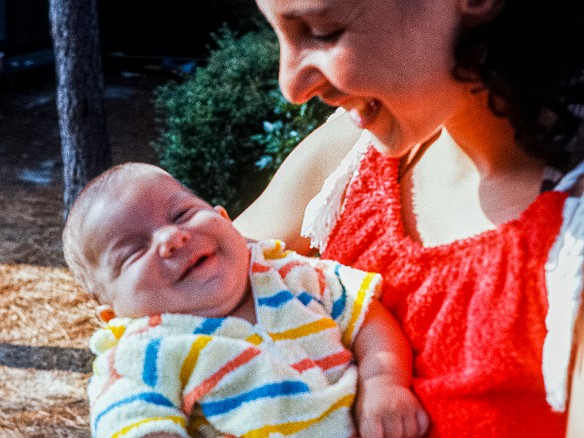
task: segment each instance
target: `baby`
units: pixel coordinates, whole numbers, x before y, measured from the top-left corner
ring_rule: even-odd
[[[158,167],[139,163],[129,163],[112,168],[92,181],[82,192],[71,209],[63,234],[65,258],[75,278],[99,301],[102,318],[109,321],[106,327],[98,330],[91,339],[91,348],[97,356],[88,389],[93,437],[180,437],[199,436],[274,437],[278,436],[338,438],[356,436],[352,420],[353,400],[357,398],[354,411],[360,435],[365,438],[423,436],[428,426],[428,419],[411,390],[411,352],[396,323],[375,298],[381,282],[380,275],[367,273],[329,261],[304,257],[284,249],[283,243],[276,241],[249,243],[236,231],[223,207],[211,207]]]

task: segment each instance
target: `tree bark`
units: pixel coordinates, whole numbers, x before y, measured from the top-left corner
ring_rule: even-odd
[[[111,165],[111,152],[106,129],[104,98],[104,86],[99,39],[99,31],[97,15],[97,0],[50,0],[50,10],[51,34],[54,46],[57,81],[57,104],[63,163],[65,218],[76,197],[86,183]]]

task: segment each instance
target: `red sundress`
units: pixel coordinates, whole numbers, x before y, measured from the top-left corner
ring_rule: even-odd
[[[330,236],[323,256],[357,268],[381,273],[384,278],[383,304],[395,314],[412,346],[414,355],[414,389],[431,417],[430,437],[504,437],[557,438],[565,436],[566,415],[552,412],[546,401],[542,370],[542,348],[546,333],[545,318],[548,310],[544,265],[561,225],[565,193],[552,191],[541,194],[517,219],[473,237],[434,247],[425,247],[405,235],[402,220],[398,179],[399,160],[384,156],[371,147],[361,161],[358,174],[347,190],[344,209]]]

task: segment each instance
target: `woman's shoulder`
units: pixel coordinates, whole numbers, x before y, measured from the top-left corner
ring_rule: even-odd
[[[300,237],[300,231],[305,209],[310,200],[319,192],[325,180],[338,166],[360,137],[362,131],[356,128],[345,114],[341,114],[322,125],[298,145],[286,159],[260,197],[235,220],[234,224],[244,236],[260,240],[272,238],[278,238],[287,242],[288,247],[302,254],[309,252],[309,241]]]

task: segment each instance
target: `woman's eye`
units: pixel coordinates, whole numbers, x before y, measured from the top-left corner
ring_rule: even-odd
[[[318,32],[313,30],[311,33],[311,38],[320,42],[328,43],[332,43],[336,41],[341,37],[344,32],[344,29],[338,29],[333,31],[327,32]]]

